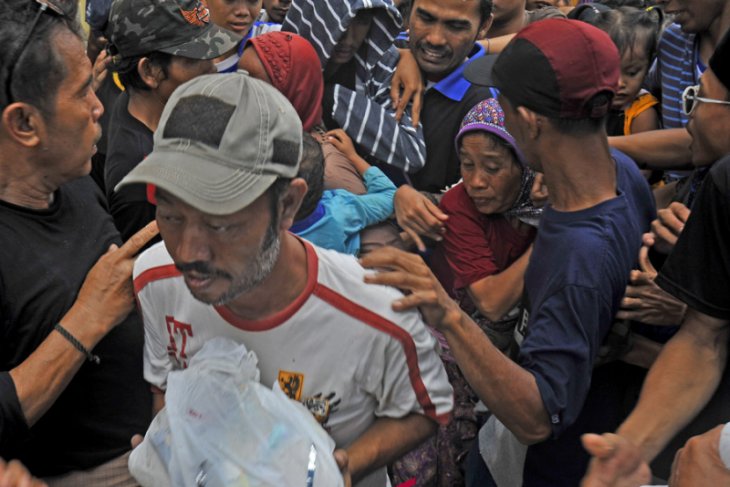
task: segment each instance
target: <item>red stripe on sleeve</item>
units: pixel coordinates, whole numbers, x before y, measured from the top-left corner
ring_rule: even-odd
[[[400,343],[404,350],[409,371],[409,378],[417,399],[424,411],[425,415],[442,424],[447,424],[451,414],[444,414],[438,415],[421,378],[415,344],[410,334],[405,330],[390,321],[350,300],[333,290],[320,283],[313,293],[334,307],[368,325],[390,335]]]
[[[134,279],[134,288],[135,294],[138,294],[145,286],[151,282],[158,280],[174,277],[181,275],[180,271],[176,268],[174,264],[164,265],[165,266],[154,267],[146,270]]]

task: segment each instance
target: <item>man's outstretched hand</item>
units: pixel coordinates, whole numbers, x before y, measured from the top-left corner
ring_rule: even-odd
[[[593,458],[590,463],[588,472],[581,483],[581,487],[637,487],[647,484],[651,479],[650,469],[642,457],[638,448],[626,439],[616,434],[607,433],[602,435],[592,434],[586,434],[581,437],[583,445]]]

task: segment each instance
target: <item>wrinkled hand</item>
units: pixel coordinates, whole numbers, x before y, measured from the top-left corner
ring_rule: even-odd
[[[657,212],[658,218],[651,223],[651,232],[644,235],[644,244],[650,247],[652,246],[658,251],[665,254],[669,254],[673,248],[691,212],[686,206],[678,202],[674,202],[668,207]]]
[[[358,157],[358,155],[352,140],[343,129],[336,129],[328,131],[325,135],[326,139],[325,140],[329,142],[349,159],[353,159],[354,157]]]
[[[111,61],[109,54],[106,49],[102,49],[96,58],[93,67],[93,74],[92,89],[96,92],[101,86],[108,74],[108,67]],[[102,39],[105,45],[107,40]]]
[[[719,441],[724,425],[720,425],[703,434],[689,439],[683,448],[679,449],[675,457],[669,484],[672,487],[721,486],[730,485],[730,471],[726,468],[719,455]]]
[[[446,230],[445,223],[449,217],[444,213],[426,197],[410,186],[404,184],[396,191],[394,199],[395,213],[398,224],[410,237],[421,252],[427,249],[420,236],[425,236],[437,241],[442,240],[442,236]]]
[[[544,173],[537,172],[534,179],[530,194],[530,197],[535,207],[543,207],[547,203],[548,199],[548,192],[547,187],[544,182]]]
[[[18,460],[13,460],[6,464],[1,458],[0,460],[0,487],[46,487],[45,483],[31,476],[27,469]]]
[[[424,86],[420,69],[413,55],[409,49],[399,49],[400,58],[391,82],[391,99],[393,108],[396,110],[395,118],[399,123],[408,104],[412,101],[411,115],[413,127],[417,127],[419,122],[424,90]]]
[[[607,433],[602,435],[588,434],[582,436],[582,444],[592,457],[587,474],[582,480],[581,487],[637,487],[648,483],[651,479],[651,474],[648,466],[641,456],[639,450],[625,438],[611,433]]]
[[[347,451],[343,449],[336,449],[333,454],[337,464],[343,477],[345,487],[352,487],[351,473],[349,467],[349,457]]]
[[[633,270],[630,276],[631,283],[626,287],[626,293],[621,302],[621,308],[615,316],[619,319],[627,319],[653,325],[666,325],[671,326],[680,324],[686,310],[686,305],[663,290],[654,282],[654,275],[643,271]]]
[[[134,304],[133,288],[131,277],[136,254],[158,233],[157,224],[153,221],[134,235],[120,247],[112,245],[106,254],[102,255],[86,276],[72,309],[74,313],[82,314],[79,322],[94,323],[108,331],[118,324],[132,311]]]
[[[391,303],[394,311],[404,311],[415,308],[419,309],[425,321],[432,326],[441,329],[461,319],[461,311],[458,305],[446,292],[420,256],[391,247],[383,247],[370,252],[360,259],[360,263],[366,268],[380,269],[377,273],[365,276],[365,282],[369,283],[397,287],[407,295]]]

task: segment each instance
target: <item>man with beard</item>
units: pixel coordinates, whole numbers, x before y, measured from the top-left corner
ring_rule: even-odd
[[[190,358],[212,337],[223,336],[239,341],[257,354],[262,384],[278,383],[286,395],[305,404],[335,440],[341,460],[347,457],[352,478],[361,486],[386,486],[385,466],[436,432],[436,421],[447,421],[452,404],[451,388],[435,350],[435,343],[417,313],[395,314],[388,303],[400,293],[390,288],[370,288],[363,283],[365,272],[353,257],[317,248],[288,232],[307,188],[304,180],[296,177],[302,150],[302,126],[295,111],[282,95],[267,83],[237,73],[224,76],[201,76],[179,87],[167,104],[154,139],[154,151],[122,181],[122,185],[141,181],[157,186],[157,216],[163,241],[142,254],[135,267],[135,289],[145,323],[145,378],[156,388],[155,409],[162,408],[168,372],[186,367]]]

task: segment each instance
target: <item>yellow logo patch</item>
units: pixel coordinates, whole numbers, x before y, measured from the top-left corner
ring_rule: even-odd
[[[279,385],[282,391],[290,398],[299,401],[301,398],[304,380],[304,375],[300,373],[288,371],[280,370],[278,376]]]

